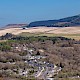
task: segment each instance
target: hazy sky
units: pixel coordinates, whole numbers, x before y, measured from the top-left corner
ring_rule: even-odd
[[[32,21],[47,20],[57,19],[69,16],[71,16],[75,15],[80,14],[80,0],[0,0],[0,26],[1,26],[11,23],[28,23]]]

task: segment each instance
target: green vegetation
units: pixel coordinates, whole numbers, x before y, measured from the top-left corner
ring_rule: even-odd
[[[19,36],[26,37],[27,36],[28,37],[33,36],[37,37],[35,36],[42,36],[55,37],[59,37],[60,36],[73,39],[80,40],[80,34],[59,34],[47,33],[30,33],[24,32],[20,34],[19,35]]]
[[[11,48],[6,42],[1,42],[0,45],[0,50],[4,51],[8,51],[12,49]]]

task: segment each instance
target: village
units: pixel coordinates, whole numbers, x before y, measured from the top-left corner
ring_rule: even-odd
[[[44,51],[40,49],[40,51],[36,53],[38,54],[36,54],[34,53],[34,49],[29,48],[25,47],[27,46],[19,47],[19,44],[18,46],[16,44],[16,46],[11,48],[15,49],[15,51],[21,51],[22,50],[27,52],[27,55],[21,57],[25,58],[24,59],[24,64],[25,62],[28,66],[28,68],[27,69],[23,68],[25,69],[18,69],[18,75],[24,76],[25,77],[29,77],[27,78],[31,77],[29,78],[33,77],[37,79],[49,80],[53,80],[54,79],[54,75],[58,74],[59,71],[61,71],[61,67],[57,67],[56,65],[51,63],[52,62],[45,61],[46,57],[46,55],[40,55],[40,52],[42,52]]]
[[[67,49],[73,50],[72,45],[70,42],[70,41],[72,42],[71,40],[61,37],[61,38],[57,38],[58,39],[55,43],[56,38],[49,38],[44,36],[45,37],[37,37],[39,38],[33,37],[14,37],[5,42],[1,42],[0,45],[0,76],[3,77],[8,77],[24,80],[56,80],[59,76],[59,78],[66,77],[71,78],[71,79],[74,78],[80,78],[79,75],[78,73],[78,75],[74,74],[70,75],[68,74],[64,74],[64,69],[66,72],[65,66],[67,63],[62,62],[64,59],[64,62],[68,55],[68,58],[67,60],[72,59],[70,58],[75,56],[73,55],[74,54],[66,55],[70,53]],[[74,45],[77,45],[79,44],[79,41],[73,41]],[[74,47],[77,49],[74,50],[79,49],[77,48],[76,47],[78,46]],[[66,44],[64,43],[66,40]],[[60,45],[59,42],[59,40],[60,41]],[[63,51],[67,50],[66,51],[66,52]],[[68,71],[70,74],[69,70]],[[59,39],[63,39],[61,40]],[[75,58],[77,58],[76,56]],[[69,77],[67,76],[69,75]],[[62,74],[63,73],[63,76]]]

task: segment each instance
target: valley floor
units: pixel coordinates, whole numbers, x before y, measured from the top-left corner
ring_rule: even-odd
[[[78,39],[79,41],[80,37],[80,27],[65,27],[61,28],[53,27],[35,27],[31,28],[25,28],[27,29],[19,28],[10,28],[2,30],[0,30],[0,36],[5,35],[7,33],[11,33],[15,35],[28,36],[61,36],[74,39]]]

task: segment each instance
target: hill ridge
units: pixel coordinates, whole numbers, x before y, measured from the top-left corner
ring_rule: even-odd
[[[73,16],[60,19],[54,20],[45,20],[32,22],[27,26],[29,27],[37,27],[41,26],[54,27],[67,27],[76,26],[80,26],[80,14],[78,15]]]

